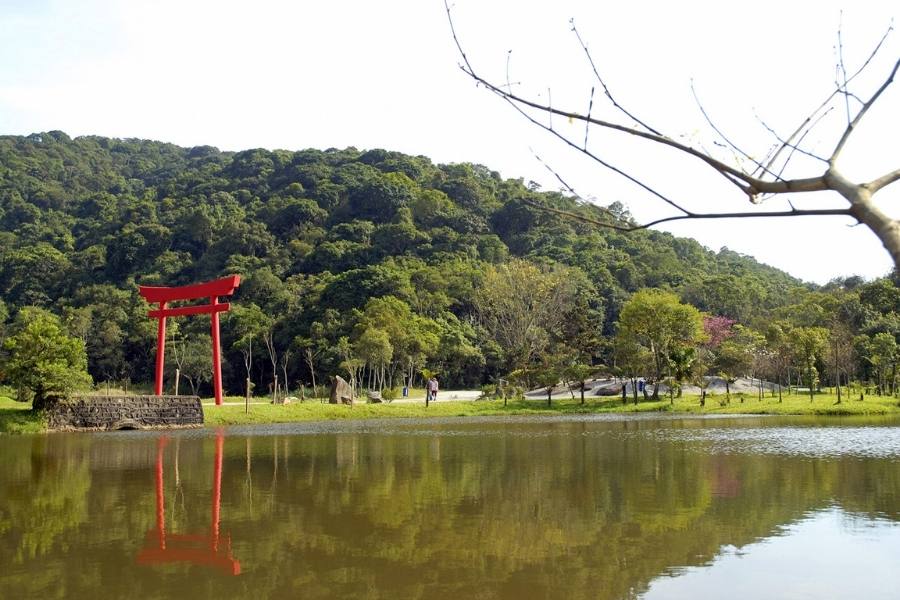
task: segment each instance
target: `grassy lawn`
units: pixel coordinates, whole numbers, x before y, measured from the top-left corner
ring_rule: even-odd
[[[12,395],[8,389],[0,388],[0,433],[39,433],[46,430],[46,422],[42,415],[32,412],[29,404],[14,401],[11,397]]]
[[[623,405],[620,398],[610,399],[587,399],[583,406],[578,398],[554,399],[551,407],[547,407],[546,400],[511,400],[505,408],[502,401],[437,401],[426,408],[424,403],[357,404],[353,407],[324,404],[318,401],[309,401],[285,405],[251,404],[249,413],[245,413],[244,405],[204,406],[205,419],[207,426],[265,423],[278,423],[323,420],[350,419],[508,415],[539,415],[665,412],[696,414],[770,414],[793,415],[900,415],[900,401],[892,397],[867,397],[864,401],[844,399],[840,405],[836,404],[836,395],[818,394],[811,403],[808,396],[793,395],[783,397],[783,402],[768,396],[761,401],[755,396],[745,396],[743,403],[738,395],[732,395],[731,402],[721,406],[722,396],[707,397],[706,407],[700,407],[698,396],[686,396],[670,404],[669,400]],[[226,401],[238,401],[240,398],[227,398]]]
[[[508,415],[560,415],[662,412],[685,414],[759,414],[838,416],[863,415],[900,415],[900,402],[897,398],[869,396],[862,400],[844,398],[841,404],[836,404],[836,395],[817,394],[811,403],[807,395],[784,396],[782,403],[769,395],[760,400],[754,395],[745,395],[742,403],[741,395],[735,394],[727,404],[723,396],[708,396],[705,407],[700,407],[698,396],[686,396],[671,403],[665,398],[658,402],[642,401],[635,406],[629,397],[628,405],[623,405],[619,397],[604,399],[587,399],[583,406],[578,398],[554,399],[551,407],[547,407],[545,399],[514,400],[505,405],[500,400],[458,401],[440,400],[425,408],[424,401],[375,404],[358,403],[353,407],[323,403],[317,400],[280,405],[267,404],[263,399],[254,400],[247,414],[241,397],[226,397],[225,402],[238,403],[217,407],[204,400],[205,423],[210,427],[229,425],[282,423],[344,419],[412,418]],[[30,405],[13,401],[9,389],[0,388],[0,433],[39,433],[47,430],[44,416],[30,412]]]
[[[673,411],[703,414],[757,414],[842,416],[851,415],[900,415],[900,400],[893,397],[867,396],[861,402],[858,396],[849,399],[843,394],[841,403],[837,405],[837,395],[822,393],[814,395],[811,402],[809,395],[796,394],[783,396],[783,401],[779,402],[779,398],[766,395],[761,401],[756,394],[733,394],[729,403],[722,405],[726,400],[722,395],[707,397],[706,407],[700,407],[698,395],[675,400]],[[668,405],[668,399],[658,404]]]

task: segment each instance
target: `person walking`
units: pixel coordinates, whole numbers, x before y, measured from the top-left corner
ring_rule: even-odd
[[[426,406],[432,401],[436,400],[436,396],[438,391],[438,382],[435,376],[433,376],[426,382]]]

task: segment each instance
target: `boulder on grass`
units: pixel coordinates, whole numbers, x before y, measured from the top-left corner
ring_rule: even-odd
[[[352,406],[353,404],[353,391],[351,386],[340,376],[335,376],[331,378],[331,388],[329,400],[329,403],[334,404],[346,404]]]

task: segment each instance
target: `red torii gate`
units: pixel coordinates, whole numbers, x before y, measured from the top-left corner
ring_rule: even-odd
[[[219,326],[219,313],[229,311],[230,303],[219,303],[218,296],[230,296],[240,284],[240,275],[233,275],[218,280],[180,287],[165,287],[139,286],[139,293],[149,303],[159,303],[159,308],[148,312],[149,317],[158,319],[158,330],[155,379],[155,395],[162,395],[165,347],[166,318],[170,317],[203,314],[211,314],[211,327],[213,362],[213,382],[216,405],[222,405],[221,360]],[[168,302],[191,300],[209,297],[209,304],[171,308],[167,308]]]

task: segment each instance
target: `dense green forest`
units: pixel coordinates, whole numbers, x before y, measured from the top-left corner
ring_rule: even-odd
[[[900,330],[900,294],[890,278],[869,283],[853,277],[818,288],[727,249],[714,253],[691,240],[656,231],[616,232],[541,210],[541,205],[602,219],[631,220],[618,201],[599,208],[471,164],[434,165],[428,158],[381,150],[222,151],[206,146],[188,148],[152,141],[87,136],[74,139],[61,132],[0,137],[0,338],[11,339],[39,314],[52,320],[86,347],[88,371],[97,384],[107,381],[151,381],[156,330],[136,285],[180,285],[237,273],[244,279],[223,322],[225,389],[239,395],[248,376],[260,392],[268,389],[274,373],[293,390],[338,372],[367,386],[391,387],[426,370],[440,374],[443,386],[478,386],[515,372],[553,371],[546,358],[564,356],[570,366],[604,365],[628,375],[626,366],[647,363],[640,375],[673,378],[679,371],[678,353],[692,347],[689,363],[717,372],[763,371],[759,357],[767,356],[769,378],[828,374],[892,385]],[[646,288],[665,290],[706,315],[706,333],[670,346],[661,359],[614,342],[620,312],[634,293]],[[177,365],[190,388],[209,393],[209,318],[178,319],[170,329],[166,388]],[[795,341],[808,334],[817,338],[804,350]],[[516,310],[531,324],[517,327]],[[713,345],[716,327],[728,329]],[[792,342],[783,357],[775,350]]]

